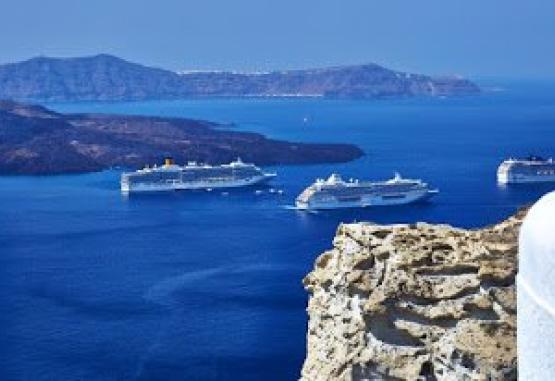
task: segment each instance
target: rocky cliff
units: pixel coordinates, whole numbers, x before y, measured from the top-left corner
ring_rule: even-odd
[[[360,223],[340,225],[332,249],[316,259],[315,268],[303,281],[310,294],[308,310],[307,356],[302,371],[302,380],[437,380],[442,381],[465,380],[516,380],[516,311],[515,276],[517,269],[517,235],[524,211],[497,225],[479,230],[466,230],[444,225],[417,224],[384,226]]]
[[[436,77],[395,71],[373,64],[302,70],[278,71],[266,73],[200,72],[192,72],[179,74],[168,70],[154,68],[126,61],[117,57],[102,54],[91,57],[67,58],[38,57],[22,62],[0,65],[0,98],[24,101],[72,101],[174,99],[201,97],[317,96],[335,98],[367,98],[464,95],[479,93],[480,89],[471,81],[457,77]]]

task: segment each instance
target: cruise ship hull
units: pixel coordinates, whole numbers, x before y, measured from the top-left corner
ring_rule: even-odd
[[[200,181],[192,182],[170,181],[163,183],[137,183],[131,184],[123,182],[121,184],[121,191],[125,193],[136,192],[160,192],[169,191],[192,190],[220,189],[225,188],[237,188],[250,186],[265,183],[276,177],[276,174],[266,174],[249,178],[221,181]]]
[[[348,208],[360,208],[380,206],[388,206],[401,205],[424,201],[434,196],[439,191],[435,190],[419,190],[396,195],[391,194],[385,195],[380,195],[372,194],[366,195],[354,200],[340,200],[336,198],[324,200],[309,200],[308,202],[304,202],[297,200],[296,205],[297,209],[304,210],[326,210]]]
[[[501,173],[497,175],[498,183],[503,184],[515,184],[536,183],[555,182],[555,175],[528,175],[505,173]]]

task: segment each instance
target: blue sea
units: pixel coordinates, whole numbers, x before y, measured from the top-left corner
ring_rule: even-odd
[[[225,128],[260,132],[271,137],[296,141],[356,143],[367,155],[351,163],[301,166],[280,166],[269,168],[279,173],[271,187],[285,191],[281,196],[262,187],[262,195],[250,189],[222,192],[187,192],[123,197],[119,191],[119,170],[79,175],[32,177],[0,177],[0,380],[297,380],[305,354],[307,296],[300,283],[318,255],[330,247],[335,230],[340,222],[369,221],[384,223],[427,221],[472,228],[496,223],[555,188],[553,184],[501,187],[496,184],[495,171],[500,161],[508,156],[555,155],[555,83],[484,81],[485,93],[476,97],[366,101],[307,99],[212,99],[188,101],[156,101],[125,103],[77,103],[48,105],[59,111],[123,113],[198,118],[225,123]],[[391,177],[396,170],[406,177],[422,178],[442,192],[429,203],[397,207],[305,213],[289,209],[298,193],[316,178],[336,172],[348,177],[379,180]]]

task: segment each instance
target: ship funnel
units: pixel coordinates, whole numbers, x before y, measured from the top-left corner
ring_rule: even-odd
[[[169,166],[174,165],[174,159],[171,157],[166,157],[164,162],[165,166]]]
[[[336,173],[332,173],[326,181],[327,184],[334,185],[342,182],[342,179],[340,175]]]

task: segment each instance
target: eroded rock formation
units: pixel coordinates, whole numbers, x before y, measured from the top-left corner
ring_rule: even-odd
[[[308,308],[309,320],[307,339],[307,356],[302,371],[302,380],[516,380],[516,304],[515,277],[517,269],[517,245],[518,229],[526,212],[521,211],[515,216],[497,225],[479,230],[464,230],[445,225],[431,225],[423,223],[404,225],[343,224],[339,227],[332,250],[324,253],[316,261],[314,270],[304,279],[304,285],[311,295]]]

